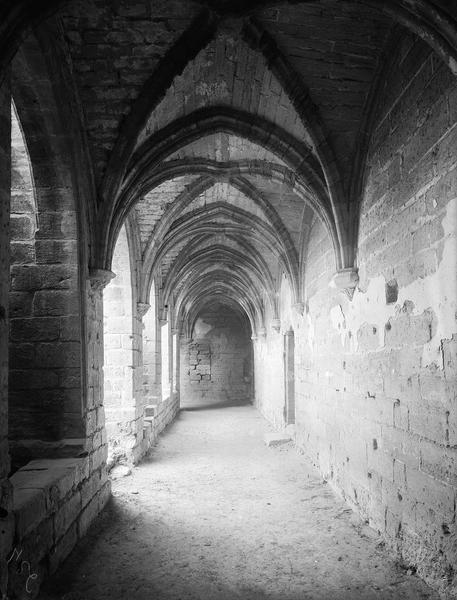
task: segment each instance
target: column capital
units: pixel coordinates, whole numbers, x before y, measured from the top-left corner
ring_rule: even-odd
[[[352,300],[353,295],[359,281],[358,269],[353,267],[348,267],[350,268],[340,269],[334,274],[332,279],[329,285],[334,288],[342,292],[351,300]]]
[[[297,302],[292,305],[292,307],[296,313],[302,316],[304,313],[305,306],[304,302]]]
[[[272,321],[272,328],[277,332],[279,332],[281,327],[281,322],[279,318],[274,318]]]
[[[116,274],[109,270],[101,269],[89,269],[89,280],[91,287],[93,291],[103,290],[116,275]]]
[[[137,302],[137,313],[140,318],[144,317],[151,307],[150,303]]]

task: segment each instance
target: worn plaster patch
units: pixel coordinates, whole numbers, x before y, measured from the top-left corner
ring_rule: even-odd
[[[346,320],[341,305],[333,306],[330,312],[330,316],[334,329],[338,330],[340,333],[342,345],[344,346],[344,344],[347,332],[346,331]]]
[[[432,338],[424,347],[423,358],[423,367],[433,363],[443,368],[443,359],[441,351],[441,342],[445,339],[450,339],[457,331],[456,313],[457,307],[457,197],[448,203],[446,213],[442,223],[444,231],[444,246],[441,260],[435,273],[423,279],[419,279],[399,291],[399,301],[402,302],[407,299],[411,299],[415,305],[414,314],[420,314],[428,308],[432,309],[436,316],[436,329]]]
[[[457,331],[456,315],[457,307],[457,197],[448,203],[446,214],[442,223],[444,231],[444,243],[442,257],[436,272],[424,278],[420,278],[399,290],[397,305],[385,304],[385,277],[381,276],[370,279],[366,292],[356,291],[352,301],[343,308],[339,306],[333,308],[331,314],[333,326],[341,333],[343,346],[348,342],[351,352],[358,351],[358,341],[356,333],[364,324],[371,324],[377,327],[378,349],[385,345],[385,324],[390,318],[394,318],[400,307],[412,303],[413,309],[412,314],[419,315],[430,309],[436,316],[436,323],[431,340],[423,346],[422,367],[434,364],[443,369],[443,359],[441,350],[442,340],[451,338]],[[346,320],[346,329],[342,328],[342,319]]]

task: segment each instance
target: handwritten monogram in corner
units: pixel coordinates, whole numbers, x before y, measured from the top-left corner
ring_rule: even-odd
[[[38,578],[37,573],[32,573],[30,562],[25,560],[20,560],[23,553],[23,549],[17,550],[19,549],[15,548],[7,561],[7,565],[16,565],[17,570],[19,574],[23,574],[27,575],[25,585],[25,589],[27,593],[31,594],[33,590],[29,588],[31,587],[33,581]],[[1,600],[9,600],[7,595],[4,593]]]

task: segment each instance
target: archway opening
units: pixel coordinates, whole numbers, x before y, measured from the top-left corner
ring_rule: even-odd
[[[130,255],[126,228],[122,226],[115,248],[112,265],[113,271],[116,275],[104,291],[103,299],[104,319],[104,403],[108,444],[108,465],[120,462],[130,462],[132,451],[136,444],[136,405],[134,393],[134,353],[132,279],[130,264]]]
[[[25,343],[35,339],[31,331],[32,306],[33,294],[29,294],[30,271],[36,268],[36,259],[35,236],[38,228],[37,219],[37,209],[30,157],[14,103],[11,101],[11,196],[10,219],[10,287],[9,298],[10,310],[9,357],[9,436],[11,452],[11,468],[14,472],[33,457],[33,452],[28,448],[27,437],[46,439],[53,426],[52,421],[39,419],[40,408],[38,399],[34,403],[30,398],[30,379],[25,371],[23,358],[21,356]],[[33,372],[36,383],[39,379],[42,387],[48,387],[48,377],[38,369]],[[43,329],[51,329],[48,323],[41,317]],[[42,431],[37,431],[37,423],[42,421]]]
[[[253,358],[251,336],[251,328],[248,320],[242,312],[220,301],[215,301],[207,304],[199,311],[191,331],[190,339],[182,338],[180,352],[181,359],[180,380],[181,408],[202,408],[240,405],[252,403],[253,390]]]

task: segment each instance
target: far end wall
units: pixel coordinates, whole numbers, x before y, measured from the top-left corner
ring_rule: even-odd
[[[245,323],[233,311],[221,305],[216,305],[206,310],[198,317],[191,340],[181,339],[180,391],[182,404],[250,400],[252,395],[252,369],[250,332]]]

